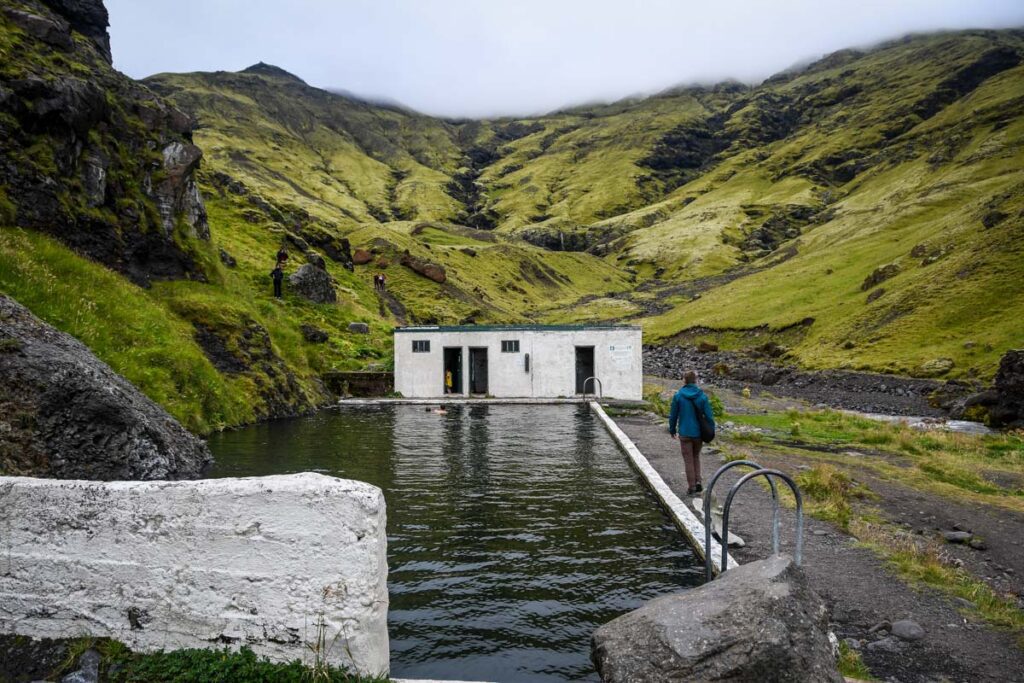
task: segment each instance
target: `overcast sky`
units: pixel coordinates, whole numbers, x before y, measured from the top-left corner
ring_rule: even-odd
[[[278,65],[318,87],[345,89],[362,95],[392,99],[426,113],[456,116],[539,113],[570,104],[655,92],[675,84],[736,79],[754,83],[789,66],[845,47],[865,45],[909,32],[953,28],[1024,26],[1024,0],[1009,0],[499,0],[106,0],[110,15],[114,65],[137,79],[158,72],[239,70],[259,61]]]

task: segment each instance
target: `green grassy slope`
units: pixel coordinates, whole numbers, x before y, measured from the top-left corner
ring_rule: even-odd
[[[203,277],[156,282],[146,290],[39,233],[14,228],[22,196],[0,196],[0,289],[88,343],[99,355],[198,432],[303,409],[328,398],[318,377],[326,370],[389,366],[391,327],[399,323],[641,321],[649,340],[666,343],[715,338],[724,348],[746,349],[773,340],[788,347],[790,359],[808,366],[989,378],[1001,353],[1024,340],[1021,244],[1024,233],[1024,40],[1020,31],[967,32],[906,38],[866,52],[845,51],[752,88],[737,84],[675,89],[650,98],[570,109],[539,117],[482,121],[441,120],[312,88],[290,74],[262,63],[239,73],[160,74],[144,84],[198,119],[192,138],[205,154],[198,178],[209,218],[210,240],[186,244]],[[316,305],[292,295],[273,301],[268,273],[282,244],[292,249],[291,271],[305,260],[302,249],[322,253],[340,294],[338,305]],[[22,59],[85,76],[98,66],[35,45]],[[22,145],[45,161],[49,142],[41,135]],[[382,270],[389,278],[386,296],[371,290],[371,275]],[[303,324],[328,332],[326,344],[305,341]],[[352,271],[345,268],[346,239],[360,258]],[[347,332],[352,320],[370,323],[369,336]],[[421,273],[428,267],[445,275],[439,283]]]
[[[784,328],[811,316],[816,320],[795,342],[794,357],[813,367],[856,367],[928,375],[923,365],[936,358],[953,360],[951,375],[992,375],[1000,353],[1024,340],[1021,252],[1024,228],[1024,66],[1005,66],[958,97],[949,82],[987,62],[996,51],[1020,52],[1022,41],[1017,33],[925,37],[791,80],[778,87],[782,93],[820,93],[838,79],[857,93],[781,141],[724,161],[715,173],[730,176],[718,186],[704,177],[676,191],[700,197],[662,222],[633,232],[619,257],[646,258],[680,279],[709,274],[731,261],[752,273],[704,293],[700,299],[669,298],[670,310],[648,321],[653,338],[664,340],[688,329],[751,330],[751,335],[717,335],[728,345],[751,345],[757,327]],[[791,221],[792,238],[783,238],[770,253],[743,251],[731,245],[753,224],[789,206],[807,207],[808,219]],[[861,289],[869,275],[893,263],[898,274],[868,290]],[[939,96],[952,100],[935,111],[925,105]],[[717,244],[706,233],[717,231],[724,236]]]

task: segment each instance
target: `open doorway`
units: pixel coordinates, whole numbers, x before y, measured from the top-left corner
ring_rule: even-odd
[[[587,379],[595,376],[594,357],[594,346],[583,347],[578,345],[575,349],[576,386],[575,388],[576,394],[585,394],[589,388],[592,393],[595,389],[596,382],[585,383]]]
[[[464,392],[462,370],[462,347],[445,347],[443,350],[443,373],[442,377],[443,389],[443,393],[448,394],[461,394]],[[450,385],[449,382],[449,372],[450,374]]]
[[[488,394],[488,361],[487,348],[469,348],[470,393],[475,394]]]

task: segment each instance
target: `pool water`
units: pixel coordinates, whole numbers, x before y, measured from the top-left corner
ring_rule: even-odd
[[[500,681],[599,680],[589,659],[589,637],[598,626],[652,598],[700,584],[701,562],[650,494],[595,415],[584,405],[490,405],[450,406],[444,416],[410,405],[343,407],[308,417],[259,425],[210,437],[216,463],[210,477],[245,476],[313,471],[369,482],[383,488],[387,507],[392,676]]]

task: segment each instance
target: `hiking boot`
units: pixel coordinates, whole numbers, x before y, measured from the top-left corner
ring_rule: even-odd
[[[699,482],[693,487],[694,493],[701,493],[703,490],[702,484],[703,483]]]
[[[687,496],[693,496],[696,492],[696,487],[689,487],[687,491]]]

